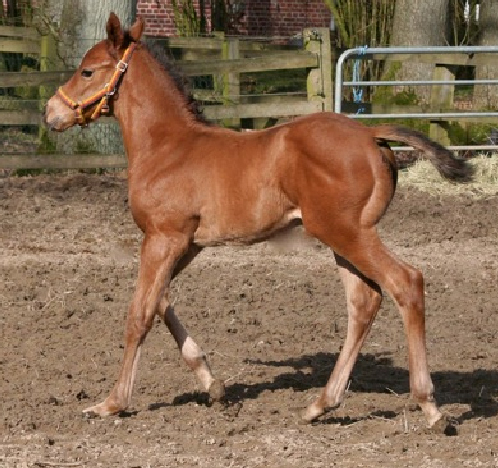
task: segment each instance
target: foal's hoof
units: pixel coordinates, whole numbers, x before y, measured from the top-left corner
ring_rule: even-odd
[[[121,409],[116,407],[110,406],[105,401],[98,404],[87,408],[83,410],[83,415],[90,419],[98,417],[105,417],[114,414],[118,413]]]
[[[457,427],[452,423],[448,419],[446,416],[443,416],[431,426],[428,429],[429,432],[435,434],[443,434],[447,436],[454,436],[458,434]]]
[[[307,419],[305,416],[305,412],[301,412],[298,417],[297,420],[297,424],[302,426],[311,424],[312,422],[316,420],[316,418],[312,419]]]
[[[315,402],[308,406],[305,410],[301,412],[298,420],[298,424],[303,425],[311,424],[319,418],[325,412],[325,408],[324,408],[315,401]]]
[[[209,395],[211,403],[219,402],[223,400],[225,395],[225,388],[224,384],[221,380],[215,379],[211,384],[209,388]]]

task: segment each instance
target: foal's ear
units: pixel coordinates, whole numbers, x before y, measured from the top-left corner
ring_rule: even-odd
[[[116,49],[120,48],[122,44],[124,39],[124,35],[119,19],[115,13],[111,12],[108,21],[106,25],[106,31],[108,36],[108,40],[113,44]]]
[[[145,25],[144,20],[140,17],[137,18],[137,19],[131,27],[129,31],[129,33],[134,42],[138,42],[140,39],[142,35]]]

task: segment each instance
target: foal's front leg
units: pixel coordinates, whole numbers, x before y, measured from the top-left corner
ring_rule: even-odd
[[[142,245],[140,267],[137,286],[128,314],[125,333],[125,349],[121,368],[118,379],[110,394],[103,402],[84,410],[85,413],[93,413],[103,417],[126,409],[130,403],[141,348],[146,336],[152,325],[154,317],[172,275],[175,265],[188,248],[189,241],[187,236],[177,233],[147,233]]]

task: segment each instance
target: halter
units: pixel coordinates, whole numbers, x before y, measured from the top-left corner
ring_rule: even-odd
[[[110,81],[106,84],[104,88],[95,94],[80,102],[76,102],[65,93],[62,87],[59,87],[56,93],[66,105],[75,111],[77,121],[80,126],[86,126],[87,122],[84,116],[84,110],[98,102],[98,103],[89,120],[95,120],[102,114],[109,114],[109,101],[111,97],[115,95],[121,78],[126,71],[133,52],[136,46],[136,42],[132,42],[126,50],[121,58],[116,65],[116,69]]]

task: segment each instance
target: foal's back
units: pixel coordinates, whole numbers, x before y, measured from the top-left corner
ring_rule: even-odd
[[[309,200],[326,199],[329,210],[343,203],[346,194],[349,206],[361,208],[371,196],[376,182],[386,181],[388,186],[392,180],[383,161],[382,152],[366,128],[336,114],[319,114],[298,119],[292,122],[261,131],[239,133],[224,129],[200,126],[192,130],[192,137],[182,148],[182,154],[176,155],[177,163],[169,166],[166,185],[164,174],[157,179],[167,193],[163,192],[165,203],[180,205],[179,195],[185,202],[185,192],[191,214],[199,217],[199,223],[194,240],[201,245],[220,244],[234,242],[249,242],[268,236],[302,215],[301,206]],[[388,198],[392,197],[392,187],[387,187]]]

